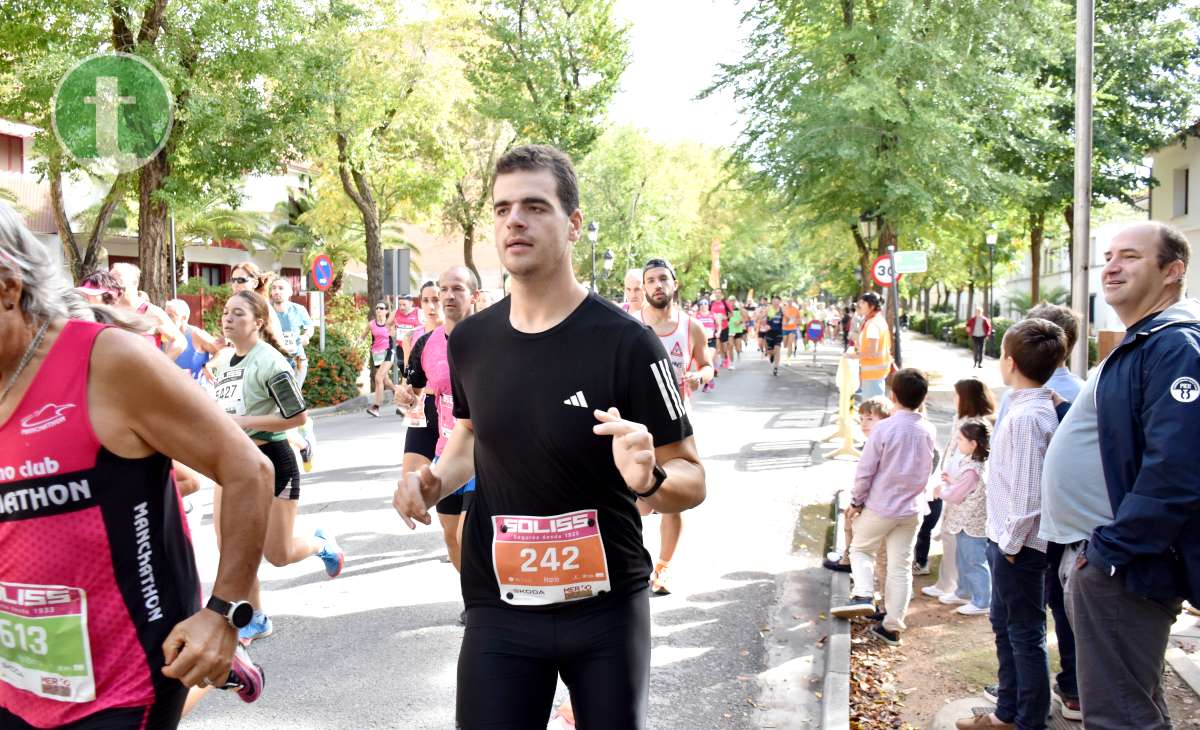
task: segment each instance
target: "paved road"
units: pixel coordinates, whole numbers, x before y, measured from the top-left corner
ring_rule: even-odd
[[[829,575],[818,566],[830,495],[843,484],[824,471],[815,439],[826,429],[834,355],[830,349],[815,366],[809,358],[784,368],[775,378],[757,353],[747,353],[736,371],[722,374],[717,390],[697,399],[694,420],[698,443],[708,474],[709,500],[686,516],[682,543],[673,565],[674,595],[654,599],[650,728],[698,728],[817,727],[819,699]],[[276,635],[253,645],[253,655],[267,670],[267,693],[248,707],[229,695],[213,692],[183,726],[197,729],[453,728],[456,660],[463,629],[455,622],[462,606],[456,573],[446,561],[439,531],[431,526],[408,532],[389,506],[404,436],[400,418],[351,414],[318,419],[317,470],[304,477],[298,534],[323,526],[337,534],[349,557],[343,576],[329,582],[316,558],[286,568],[262,567],[265,606],[274,620]],[[201,492],[191,516],[202,576],[208,589],[217,567],[208,493]],[[658,518],[645,521],[648,549],[657,555]]]

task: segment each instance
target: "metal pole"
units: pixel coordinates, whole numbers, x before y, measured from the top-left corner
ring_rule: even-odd
[[[178,277],[176,257],[177,255],[175,224],[173,211],[170,216],[170,224],[171,254],[172,298],[177,300],[178,296]]]
[[[901,339],[900,335],[899,320],[900,292],[899,275],[896,270],[895,257],[895,245],[888,245],[890,267],[892,272],[891,300],[891,314],[893,335],[893,358],[897,368],[902,368]]]
[[[1075,167],[1074,180],[1073,233],[1074,268],[1072,272],[1072,305],[1083,324],[1075,350],[1071,355],[1071,370],[1080,377],[1086,377],[1088,366],[1088,346],[1091,327],[1089,316],[1090,217],[1092,144],[1094,18],[1094,0],[1077,0],[1076,69]]]
[[[321,352],[325,352],[326,336],[325,301],[325,291],[319,290],[317,299],[320,309],[320,321],[319,348]]]
[[[989,277],[987,303],[987,309],[985,315],[989,320],[994,317],[994,247],[989,245]]]

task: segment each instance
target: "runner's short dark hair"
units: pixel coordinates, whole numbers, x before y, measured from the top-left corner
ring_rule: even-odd
[[[1067,336],[1059,325],[1045,319],[1032,318],[1023,320],[1009,327],[1004,336],[1003,343],[1004,353],[1013,359],[1017,369],[1023,375],[1041,385],[1047,382],[1066,357],[1067,351]]]
[[[1165,268],[1174,261],[1182,261],[1186,270],[1188,266],[1190,255],[1190,243],[1184,234],[1178,229],[1169,225],[1160,223],[1157,227],[1159,232],[1159,250],[1157,258],[1157,264],[1160,269]]]
[[[922,371],[914,368],[906,368],[895,372],[892,376],[890,385],[894,399],[903,407],[915,410],[920,407],[928,394],[928,379]]]
[[[643,278],[648,271],[655,268],[664,268],[668,270],[673,280],[677,280],[677,277],[673,268],[669,262],[662,258],[652,258],[647,260],[642,270]]]
[[[572,161],[566,153],[547,145],[525,145],[514,148],[502,156],[497,162],[495,168],[495,177],[519,171],[534,171],[549,170],[555,178],[557,195],[560,204],[567,216],[579,209],[579,197],[577,177]]]
[[[1027,313],[1026,318],[1037,318],[1047,320],[1056,324],[1063,329],[1066,336],[1068,354],[1073,350],[1077,341],[1080,328],[1080,320],[1073,310],[1063,305],[1042,302]]]
[[[865,302],[874,309],[881,309],[881,299],[878,294],[871,292],[867,292],[860,295],[858,299]]]

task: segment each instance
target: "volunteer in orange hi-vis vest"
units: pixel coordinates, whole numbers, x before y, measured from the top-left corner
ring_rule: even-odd
[[[846,356],[860,359],[860,391],[863,399],[885,395],[885,381],[892,367],[892,338],[888,325],[881,309],[881,301],[879,296],[871,291],[860,296],[857,304],[858,312],[865,319],[859,330],[856,351]]]

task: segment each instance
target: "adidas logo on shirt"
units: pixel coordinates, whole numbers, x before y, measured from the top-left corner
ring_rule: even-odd
[[[582,391],[578,391],[569,398],[563,401],[563,404],[578,407],[585,408],[589,407]]]

